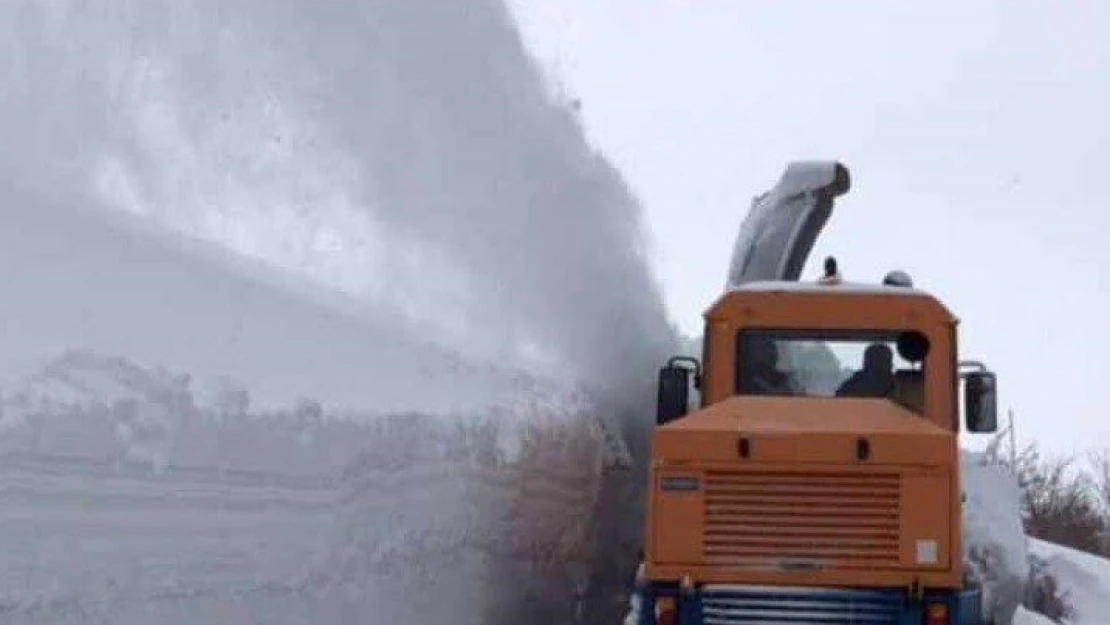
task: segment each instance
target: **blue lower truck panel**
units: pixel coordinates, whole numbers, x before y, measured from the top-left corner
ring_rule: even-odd
[[[865,590],[843,589],[708,585],[686,593],[673,584],[647,584],[639,589],[639,613],[636,625],[658,625],[654,608],[657,599],[668,598],[674,601],[676,618],[675,625],[932,625],[939,622],[948,625],[985,625],[980,614],[980,594],[978,590],[947,591],[926,591],[921,599],[912,597],[906,588]],[[928,616],[930,609],[933,614],[931,621]]]

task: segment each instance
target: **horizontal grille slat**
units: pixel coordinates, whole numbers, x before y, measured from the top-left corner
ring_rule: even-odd
[[[795,529],[799,528],[816,529],[820,528],[839,529],[856,528],[892,531],[898,532],[898,524],[888,519],[859,519],[847,517],[826,517],[817,519],[797,516],[788,518],[780,517],[760,517],[752,515],[718,513],[706,526],[714,526],[721,530],[748,525],[763,528],[769,527],[774,528],[778,527]]]
[[[897,558],[897,551],[863,550],[850,548],[802,549],[776,546],[772,548],[752,548],[736,547],[708,550],[705,556],[706,561],[715,565],[754,566],[761,568],[773,568],[790,563],[779,562],[783,560],[799,561],[812,560],[812,566],[825,570],[848,567],[849,563],[867,561],[874,564],[887,563]],[[805,562],[795,562],[792,566],[803,566]]]
[[[819,505],[808,504],[804,502],[791,503],[769,502],[754,502],[750,504],[727,504],[709,505],[707,509],[724,514],[734,514],[738,513],[749,514],[779,515],[785,514],[809,517],[815,517],[836,516],[841,517],[848,516],[864,518],[892,518],[897,519],[898,513],[896,509],[892,511],[890,505],[879,506],[855,505],[851,506],[845,505],[838,506],[829,504]]]
[[[901,477],[896,474],[749,472],[742,473],[711,471],[705,475],[705,531],[703,535],[703,555],[708,563],[744,566],[773,566],[784,560],[816,561],[824,569],[855,568],[862,566],[898,566],[900,558]]]
[[[860,494],[843,495],[839,493],[804,494],[800,493],[713,493],[714,500],[724,504],[747,504],[753,502],[802,502],[822,504],[851,502],[858,505],[873,506],[885,506],[898,502],[898,495],[871,495],[867,496]]]
[[[783,547],[793,547],[811,549],[823,549],[824,541],[809,537],[777,536],[734,537],[729,540],[705,540],[705,546],[708,551],[718,547],[724,549],[742,548],[763,549]],[[839,550],[857,550],[866,551],[877,550],[884,551],[898,547],[898,541],[882,540],[858,540],[838,540],[837,545]]]
[[[821,488],[827,486],[837,486],[850,489],[873,488],[896,490],[900,480],[883,478],[855,479],[850,477],[846,480],[844,476],[852,474],[816,474],[808,476],[777,472],[767,472],[763,474],[782,486]],[[715,488],[731,489],[760,484],[760,480],[748,475],[733,480],[726,484],[717,484]]]
[[[705,586],[701,596],[703,623],[711,625],[898,625],[903,601],[896,593],[887,592],[793,588],[761,589],[757,587],[747,590],[725,587]]]
[[[839,476],[834,478],[819,476],[809,479],[791,475],[767,473],[779,486],[786,489],[801,490],[815,490],[820,491],[827,487],[836,487],[851,491],[866,490],[889,491],[898,491],[899,481],[883,479],[853,480],[846,480]],[[725,484],[718,484],[713,486],[714,490],[729,491],[741,491],[760,487],[760,481],[744,477]]]
[[[742,536],[763,535],[772,529],[775,535],[786,537],[815,537],[842,536],[849,538],[863,536],[867,537],[891,539],[897,541],[898,537],[897,527],[883,529],[883,525],[847,526],[840,526],[803,524],[794,526],[789,525],[785,526],[772,523],[749,522],[749,525],[728,524],[716,525],[710,525],[716,534]]]

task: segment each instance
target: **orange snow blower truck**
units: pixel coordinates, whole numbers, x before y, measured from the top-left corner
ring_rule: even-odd
[[[660,371],[656,430],[653,435],[644,560],[637,578],[638,625],[820,624],[825,625],[981,625],[980,592],[965,581],[962,553],[958,437],[961,402],[967,431],[984,434],[996,430],[996,376],[979,363],[960,361],[956,318],[938,299],[914,287],[906,273],[895,270],[873,285],[842,281],[832,258],[826,259],[826,276],[812,284],[797,281],[801,269],[838,196],[849,190],[849,173],[840,163],[795,163],[771,192],[756,198],[738,237],[726,290],[706,313],[702,359],[675,357]],[[700,406],[690,411],[692,389],[700,391]]]

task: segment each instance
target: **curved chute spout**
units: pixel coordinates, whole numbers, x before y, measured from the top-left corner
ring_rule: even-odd
[[[726,288],[731,289],[748,282],[771,280],[797,281],[816,240],[831,214],[835,198],[846,193],[850,187],[850,173],[843,164],[833,161],[804,161],[790,163],[774,188],[754,199],[750,211],[742,223],[735,243]]]

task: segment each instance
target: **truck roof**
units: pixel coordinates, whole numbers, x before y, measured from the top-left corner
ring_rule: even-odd
[[[741,313],[741,308],[754,304],[775,311],[776,316],[784,314],[794,306],[786,296],[797,295],[825,307],[837,301],[843,304],[835,307],[848,317],[863,314],[877,320],[873,315],[883,315],[885,309],[889,314],[900,316],[905,314],[894,309],[876,308],[869,303],[855,300],[873,300],[876,296],[893,301],[913,302],[913,306],[922,314],[937,321],[958,323],[958,318],[935,296],[923,290],[894,284],[843,282],[827,283],[771,280],[767,281],[752,281],[727,288],[705,314],[706,318],[726,319]],[[832,309],[824,308],[825,313],[831,314]],[[802,313],[796,312],[789,315],[797,315]]]
[[[932,294],[912,287],[871,283],[842,282],[830,284],[814,282],[787,281],[755,281],[729,287],[727,292],[807,292],[869,294],[885,294],[903,296],[916,296],[933,298]]]

